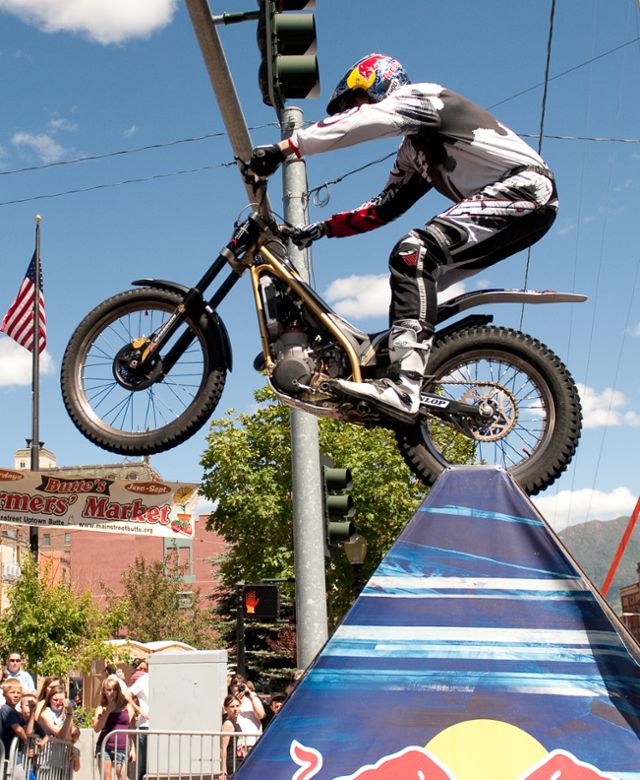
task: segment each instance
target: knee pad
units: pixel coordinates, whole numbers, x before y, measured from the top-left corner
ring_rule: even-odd
[[[441,238],[431,226],[427,226],[424,230],[414,230],[398,241],[391,253],[389,261],[389,268],[398,272],[412,276],[424,276],[433,279],[435,272],[438,267],[447,263],[448,251]]]
[[[427,248],[415,230],[412,232],[401,238],[392,250],[389,260],[389,265],[390,269],[405,275],[412,276],[421,276],[424,272],[424,263],[427,252]]]

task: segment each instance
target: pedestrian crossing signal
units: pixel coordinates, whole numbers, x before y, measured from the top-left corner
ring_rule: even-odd
[[[279,616],[280,604],[279,586],[259,583],[257,584],[246,584],[243,586],[242,599],[242,605],[243,617],[249,619],[259,619],[264,621],[277,620]]]

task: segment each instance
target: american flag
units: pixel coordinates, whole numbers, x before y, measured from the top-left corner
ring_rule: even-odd
[[[36,262],[36,253],[34,252],[25,277],[22,283],[16,298],[4,317],[0,326],[0,330],[30,351],[33,351],[34,334],[35,328],[34,305]],[[46,326],[42,277],[41,272],[38,287],[39,296],[38,307],[39,329],[39,354],[44,350],[46,343]]]

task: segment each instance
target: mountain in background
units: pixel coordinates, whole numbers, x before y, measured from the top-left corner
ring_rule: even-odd
[[[558,533],[559,537],[577,563],[585,572],[594,585],[600,590],[603,584],[628,524],[629,517],[625,516],[608,521],[590,521],[569,527]],[[607,600],[613,609],[620,613],[619,588],[639,580],[637,566],[640,561],[640,526],[636,526],[627,547],[614,579],[608,591]]]

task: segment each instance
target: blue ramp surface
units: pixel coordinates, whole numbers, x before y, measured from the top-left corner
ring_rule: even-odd
[[[637,647],[525,495],[502,469],[470,467],[446,470],[386,556],[344,620],[237,774],[238,780],[458,780],[640,780],[640,670]]]

